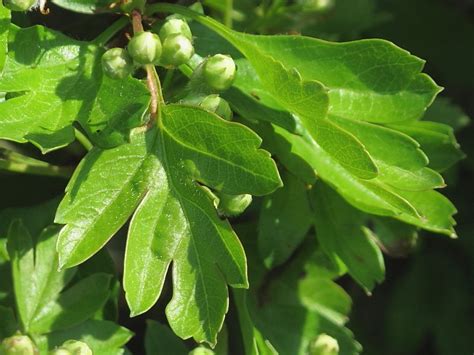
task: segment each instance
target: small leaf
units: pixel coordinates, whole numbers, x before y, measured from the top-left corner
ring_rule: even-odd
[[[399,191],[397,192],[419,211],[421,218],[416,218],[406,215],[396,217],[403,221],[436,233],[441,233],[452,237],[456,237],[456,233],[453,228],[456,224],[453,215],[457,213],[457,210],[453,204],[444,196],[438,192],[434,191],[410,192],[412,191]]]
[[[373,289],[376,283],[379,283],[384,280],[385,270],[382,253],[379,248],[368,234],[364,226],[366,217],[348,204],[335,192],[320,182],[314,188],[311,196],[314,204],[316,234],[323,249],[332,259],[340,258],[347,267],[349,274],[363,287],[369,292]]]
[[[2,1],[0,5],[0,74],[3,70],[8,50],[8,40],[11,17],[11,12],[4,6]]]
[[[419,143],[407,136],[394,130],[373,124],[332,117],[334,121],[362,141],[378,168],[380,181],[399,189],[413,191],[419,191],[428,190],[445,186],[443,179],[438,173],[426,167],[428,163],[428,159],[421,149]]]
[[[81,323],[94,315],[104,304],[109,296],[110,275],[104,274],[95,274],[80,281],[62,293],[57,299],[52,301],[47,304],[39,311],[31,322],[30,328],[32,332],[43,333],[64,329]]]
[[[28,330],[30,321],[34,315],[35,308],[29,297],[30,293],[35,292],[35,276],[34,255],[33,242],[31,236],[26,228],[20,220],[14,220],[10,226],[8,233],[8,249],[11,261],[15,298],[19,316],[23,329]]]
[[[110,6],[113,3],[109,0],[79,0],[81,1],[75,0],[53,0],[52,2],[56,5],[68,10],[73,11],[79,13],[90,14],[94,14],[98,12],[104,12],[111,11]]]
[[[0,138],[21,142],[29,141],[38,146],[44,153],[67,145],[75,139],[72,123],[77,119],[94,140],[106,146],[113,145],[111,141],[112,127],[126,135],[129,128],[140,124],[149,102],[149,94],[144,85],[136,79],[128,78],[117,82],[102,75],[100,61],[103,50],[92,44],[77,41],[44,27],[38,26],[22,29],[11,26],[7,61],[0,82],[0,90],[8,93],[13,96],[0,104]]]
[[[437,171],[443,172],[460,160],[464,158],[464,155],[460,149],[455,137],[454,136],[452,128],[444,124],[440,123],[425,121],[418,121],[410,123],[406,123],[402,125],[390,125],[395,129],[408,135],[417,141],[421,145],[421,149],[426,153],[429,159],[429,167]]]

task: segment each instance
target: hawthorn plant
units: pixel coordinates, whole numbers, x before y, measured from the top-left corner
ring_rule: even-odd
[[[52,0],[52,4],[30,0],[5,0],[0,7],[0,108],[1,168],[11,173],[40,175],[69,180],[64,194],[36,205],[0,211],[0,324],[1,354],[129,354],[125,347],[133,333],[116,322],[122,289],[131,318],[149,312],[146,333],[144,346],[148,354],[328,354],[357,354],[362,348],[346,327],[352,299],[336,281],[346,273],[369,294],[385,275],[383,252],[406,254],[415,244],[418,229],[455,237],[454,206],[437,189],[446,186],[441,173],[463,157],[449,125],[427,120],[425,112],[441,89],[423,70],[424,61],[388,41],[373,39],[336,43],[299,35],[273,34],[270,18],[287,11],[308,16],[331,10],[332,1],[277,1],[261,7],[265,14],[251,32],[233,30],[232,1],[196,3],[189,7],[165,2],[147,3],[143,0]],[[100,34],[89,42],[42,25],[26,26],[23,11],[38,11],[51,18],[60,7],[78,13],[104,17]],[[55,164],[47,157],[59,153],[78,164]],[[124,249],[105,246],[116,236],[126,240]],[[41,158],[22,149],[28,143],[45,155]]]

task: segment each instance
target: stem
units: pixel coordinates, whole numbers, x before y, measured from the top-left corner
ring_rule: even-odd
[[[75,128],[74,130],[75,132],[75,136],[78,142],[88,151],[90,151],[93,147],[93,145],[87,137],[79,130]]]
[[[73,171],[71,168],[65,167],[61,167],[47,164],[41,165],[30,165],[26,163],[3,160],[0,160],[0,169],[12,172],[19,173],[38,175],[45,176],[51,176],[55,177],[68,178],[72,175]]]
[[[110,26],[106,29],[98,36],[96,38],[93,42],[100,46],[103,46],[115,36],[117,32],[118,32],[126,26],[129,22],[127,17],[121,17],[120,19],[116,21]]]
[[[147,74],[147,81],[146,79],[147,86],[150,92],[151,98],[149,110],[150,110],[150,120],[147,126],[151,127],[156,121],[158,117],[159,120],[161,111],[160,108],[160,104],[164,104],[160,80],[155,67],[153,64],[148,64],[144,67]],[[132,11],[132,23],[134,34],[136,34],[144,31],[142,21],[142,17],[141,13],[136,10]]]
[[[174,68],[172,68],[168,70],[163,81],[162,88],[162,90],[166,92],[170,85],[174,76],[175,71]]]
[[[230,28],[232,28],[233,22],[233,0],[226,0],[226,6],[224,14],[224,24]]]
[[[179,66],[180,71],[187,77],[190,78],[192,75],[194,71],[192,67],[187,64],[184,64]]]
[[[133,10],[131,15],[132,17],[132,25],[134,34],[136,34],[144,31],[143,25],[142,22],[142,16],[140,12],[136,10]]]

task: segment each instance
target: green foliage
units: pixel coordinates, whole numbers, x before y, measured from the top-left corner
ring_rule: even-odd
[[[124,354],[132,332],[116,323],[122,288],[130,316],[159,314],[160,322],[148,319],[143,350],[148,354],[359,354],[362,348],[346,325],[352,305],[350,294],[337,282],[347,273],[368,295],[386,278],[384,254],[403,257],[414,250],[422,230],[455,237],[454,205],[437,190],[446,186],[454,165],[464,157],[453,133],[466,125],[469,118],[449,100],[435,97],[442,89],[423,71],[424,61],[386,40],[370,39],[334,43],[310,36],[267,34],[273,28],[286,33],[286,26],[329,37],[355,8],[366,15],[351,32],[341,28],[336,38],[352,37],[374,24],[366,19],[376,12],[371,1],[277,1],[257,6],[251,1],[222,2],[205,0],[204,7],[187,8],[168,3],[56,0],[52,3],[99,23],[89,29],[56,31],[42,25],[26,26],[29,16],[10,18],[10,11],[0,4],[0,170],[13,174],[69,178],[65,193],[39,205],[18,198],[20,207],[0,210],[0,336],[8,346],[12,339],[26,339],[43,354]],[[394,305],[407,320],[402,326],[393,320],[394,333],[413,322],[402,307]],[[420,303],[432,292],[424,288],[416,296]],[[117,281],[116,268],[123,271],[123,286]],[[430,320],[419,332],[430,330],[436,320]],[[280,24],[285,14],[293,18],[288,25]],[[40,159],[34,147],[45,153],[56,152]],[[407,345],[400,353],[415,351]],[[215,19],[202,14],[210,9]],[[422,276],[404,282],[416,283]]]

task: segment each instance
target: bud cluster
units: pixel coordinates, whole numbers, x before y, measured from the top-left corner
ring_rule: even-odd
[[[102,65],[105,74],[114,79],[123,79],[132,73],[137,66],[151,65],[161,65],[167,67],[175,67],[187,63],[194,54],[194,48],[192,42],[192,34],[189,26],[185,20],[181,18],[169,18],[163,25],[158,34],[148,31],[138,32],[128,43],[127,49],[117,48],[112,48],[105,52],[102,58]]]

